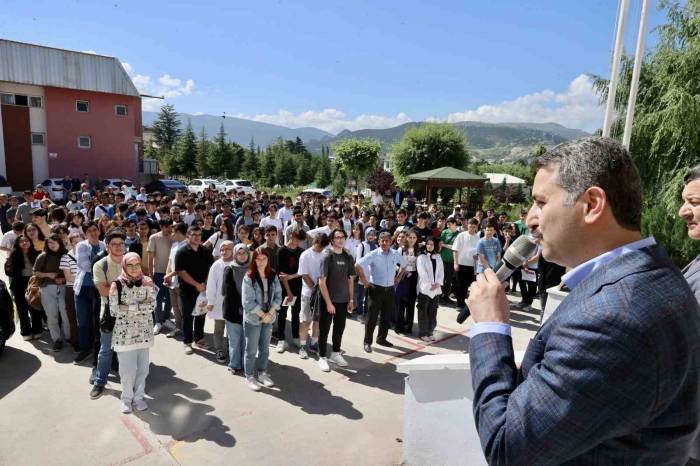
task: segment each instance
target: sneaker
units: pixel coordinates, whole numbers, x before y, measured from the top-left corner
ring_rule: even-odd
[[[365,343],[364,346],[364,351],[367,353],[372,353],[372,348],[370,344]]]
[[[298,338],[293,338],[292,342],[298,349],[301,345],[300,344],[300,339]]]
[[[204,338],[202,338],[194,343],[194,344],[197,348],[205,350],[210,348],[210,346],[209,346]]]
[[[298,353],[300,358],[303,359],[308,359],[308,354],[306,345],[301,345]]]
[[[437,340],[435,336],[431,334],[427,337],[429,338],[431,342],[435,342]]]
[[[394,345],[390,342],[385,339],[381,339],[383,340],[377,340],[376,343],[381,346],[388,347],[393,347]]]
[[[333,363],[341,367],[345,367],[349,365],[348,364],[347,362],[339,352],[331,352],[331,354],[328,360]]]
[[[144,399],[138,399],[140,400],[135,400],[133,404],[134,404],[135,409],[139,411],[145,411],[149,407]]]
[[[122,402],[120,407],[120,411],[124,414],[128,414],[132,412],[130,404],[128,404],[124,402]]]
[[[163,328],[163,325],[160,323],[156,323],[154,326],[153,330],[153,334],[156,335],[160,334]]]
[[[24,341],[29,341],[33,339],[33,336],[31,335],[26,335],[22,337]]]
[[[216,355],[216,358],[217,362],[222,364],[226,363],[226,354],[222,351],[218,351]]]
[[[330,372],[330,368],[327,357],[320,357],[318,363],[321,370],[325,372]]]
[[[96,399],[103,395],[105,388],[104,386],[94,385],[89,395],[92,400]]]
[[[308,349],[310,352],[317,353],[319,352],[319,347],[318,342],[316,342],[308,345]]]
[[[288,348],[288,345],[286,341],[284,340],[279,340],[276,346],[276,352],[282,354],[280,353],[284,353]]]
[[[80,351],[77,355],[74,360],[74,364],[78,364],[80,363],[89,357],[92,353],[90,350],[83,350],[85,351]]]
[[[54,342],[52,349],[53,352],[60,352],[63,346],[63,342],[60,340],[58,340]]]
[[[232,375],[238,375],[239,372],[241,372],[241,369],[237,369],[229,367],[228,366],[228,370],[231,374]]]
[[[167,338],[174,338],[181,334],[181,331],[178,329],[173,329],[167,334],[166,335]]]
[[[266,387],[272,387],[274,386],[274,382],[266,372],[261,372],[258,376],[258,381],[264,385]]]
[[[42,335],[41,333],[37,333],[39,334],[34,334],[32,337],[32,339],[37,340],[35,339],[40,339]]]
[[[424,336],[420,337],[420,341],[421,340],[425,342],[430,343],[432,341],[429,336]]]
[[[185,344],[184,347],[184,352],[186,355],[190,355],[193,354],[193,349],[191,345],[189,344]]]
[[[246,376],[246,381],[247,387],[251,390],[256,392],[261,390],[261,386],[260,385],[254,377],[250,376],[248,376],[247,378]]]

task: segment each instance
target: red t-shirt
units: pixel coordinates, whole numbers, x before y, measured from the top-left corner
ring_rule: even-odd
[[[49,196],[48,192],[44,191],[40,192],[39,191],[35,191],[33,194],[33,199],[37,201],[40,201],[44,199],[48,199],[50,197]]]

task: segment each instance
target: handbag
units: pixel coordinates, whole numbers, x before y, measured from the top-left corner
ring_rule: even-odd
[[[41,302],[41,290],[40,285],[42,281],[38,276],[32,275],[29,280],[25,294],[25,298],[30,307],[35,310],[44,310]]]
[[[207,314],[207,305],[208,303],[206,295],[204,292],[200,292],[196,300],[194,308],[192,311],[192,316],[195,317]]]

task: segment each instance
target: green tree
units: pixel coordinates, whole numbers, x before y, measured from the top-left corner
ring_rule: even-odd
[[[222,122],[218,133],[214,141],[214,145],[210,155],[209,165],[212,175],[217,176],[221,176],[226,173],[231,156],[231,152],[230,147],[226,139],[226,135],[223,124]]]
[[[316,183],[319,188],[324,188],[330,185],[332,181],[331,174],[332,176],[331,170],[332,170],[330,158],[326,155],[322,155],[319,160],[317,165],[317,169],[315,175],[315,179]]]
[[[190,177],[196,176],[197,172],[197,140],[190,121],[189,120],[185,132],[178,142],[176,150],[175,150],[180,172],[184,175]]]
[[[254,182],[258,182],[259,176],[259,160],[258,155],[254,141],[251,139],[248,149],[245,152],[244,158],[242,164],[242,176]]]
[[[263,153],[260,162],[260,171],[259,182],[262,186],[271,187],[276,184],[275,171],[276,165],[275,160],[275,156],[269,146]]]
[[[700,242],[689,240],[685,224],[678,216],[681,189],[686,171],[700,161],[700,52],[700,0],[688,0],[684,5],[666,2],[660,3],[667,13],[667,22],[658,28],[659,42],[655,49],[647,55],[641,69],[639,89],[631,138],[630,151],[640,173],[645,201],[642,212],[642,230],[645,235],[653,235],[668,248],[671,255],[680,266],[700,253]],[[623,62],[617,100],[619,117],[613,126],[612,135],[619,138],[622,134],[632,74],[631,58],[627,57]],[[594,83],[603,102],[607,99],[607,81],[594,76]]]
[[[296,172],[295,183],[299,186],[304,186],[310,183],[314,180],[314,169],[311,159],[301,158],[298,163]]]
[[[352,174],[352,177],[358,182],[363,179],[376,168],[378,162],[381,149],[380,143],[374,139],[351,138],[341,140],[333,144],[333,148],[336,159],[336,163],[340,165],[346,174]]]
[[[288,186],[294,184],[296,176],[296,162],[292,153],[282,153],[277,157],[275,167],[275,175],[276,183],[282,186]]]
[[[234,141],[228,141],[228,157],[225,161],[224,172],[226,178],[231,179],[241,177],[241,168],[245,152],[245,149]],[[220,173],[218,176],[222,176]]]
[[[160,149],[160,153],[161,157],[170,152],[175,146],[181,134],[180,123],[176,112],[173,105],[169,104],[165,104],[161,108],[157,118],[152,127],[154,135],[154,140]]]
[[[211,154],[211,142],[207,138],[206,128],[202,127],[197,145],[197,171],[200,176],[209,176],[210,172],[209,162]]]
[[[392,146],[391,150],[393,166],[393,171],[397,178],[398,183],[405,188],[408,184],[408,175],[445,166],[449,166],[460,169],[465,169],[469,161],[469,155],[465,135],[448,124],[429,123],[408,129],[401,140]]]

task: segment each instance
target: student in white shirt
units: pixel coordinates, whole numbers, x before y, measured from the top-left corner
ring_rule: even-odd
[[[456,282],[457,286],[456,293],[458,308],[463,309],[466,305],[466,296],[469,288],[475,277],[474,272],[477,259],[476,247],[480,238],[478,232],[478,220],[472,217],[467,224],[467,230],[460,233],[456,238],[452,246],[454,258],[454,269],[457,274],[457,278]]]
[[[436,318],[439,301],[442,291],[442,285],[444,278],[444,269],[441,255],[437,252],[436,247],[439,243],[439,240],[433,237],[427,237],[425,241],[424,252],[418,256],[416,265],[418,276],[418,312],[419,336],[423,341],[430,342],[435,341],[433,334],[436,324]]]

